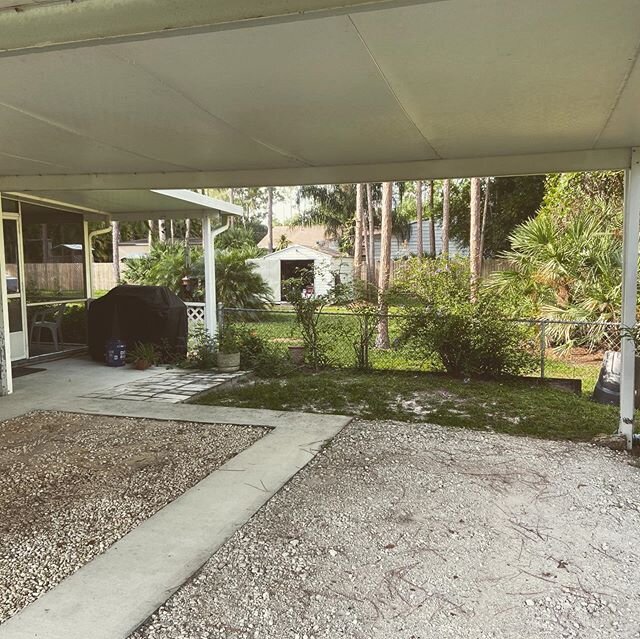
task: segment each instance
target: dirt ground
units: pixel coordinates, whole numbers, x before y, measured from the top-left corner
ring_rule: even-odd
[[[224,638],[315,639],[323,638],[412,639],[607,637],[640,637],[640,542],[640,469],[629,464],[626,455],[588,445],[545,441],[417,424],[355,421],[219,550],[192,581],[181,588],[131,639],[205,639]]]
[[[36,412],[0,423],[0,623],[104,550],[140,523],[232,457],[259,439],[267,430],[260,428],[47,412]]]

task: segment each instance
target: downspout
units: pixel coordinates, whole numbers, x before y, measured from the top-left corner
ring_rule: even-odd
[[[95,237],[111,232],[112,230],[110,224],[108,227],[90,232],[88,235],[87,244],[87,280],[87,298],[93,298],[93,278],[92,267],[93,263],[92,246],[92,242]]]

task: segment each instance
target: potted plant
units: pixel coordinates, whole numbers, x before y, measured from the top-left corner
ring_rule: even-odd
[[[132,350],[128,355],[128,359],[137,370],[145,370],[152,366],[157,362],[158,356],[155,344],[137,342]]]
[[[218,332],[218,337],[217,344],[218,348],[217,355],[217,361],[218,369],[222,372],[234,372],[239,370],[240,366],[240,336],[239,332],[231,321],[223,323]]]
[[[303,343],[297,342],[288,346],[290,360],[294,365],[299,366],[304,365],[305,359],[305,347]]]

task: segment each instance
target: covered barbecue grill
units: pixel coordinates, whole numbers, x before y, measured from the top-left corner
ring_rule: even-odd
[[[107,294],[91,303],[88,314],[89,344],[89,352],[95,361],[104,361],[106,342],[113,338],[120,338],[130,350],[137,342],[154,344],[165,347],[178,355],[186,355],[188,331],[187,307],[181,299],[166,287],[123,285],[110,290]]]

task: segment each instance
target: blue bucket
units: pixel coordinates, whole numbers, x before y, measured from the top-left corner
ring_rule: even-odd
[[[117,338],[113,338],[106,341],[105,354],[105,361],[108,366],[117,367],[124,366],[126,362],[126,343]]]

